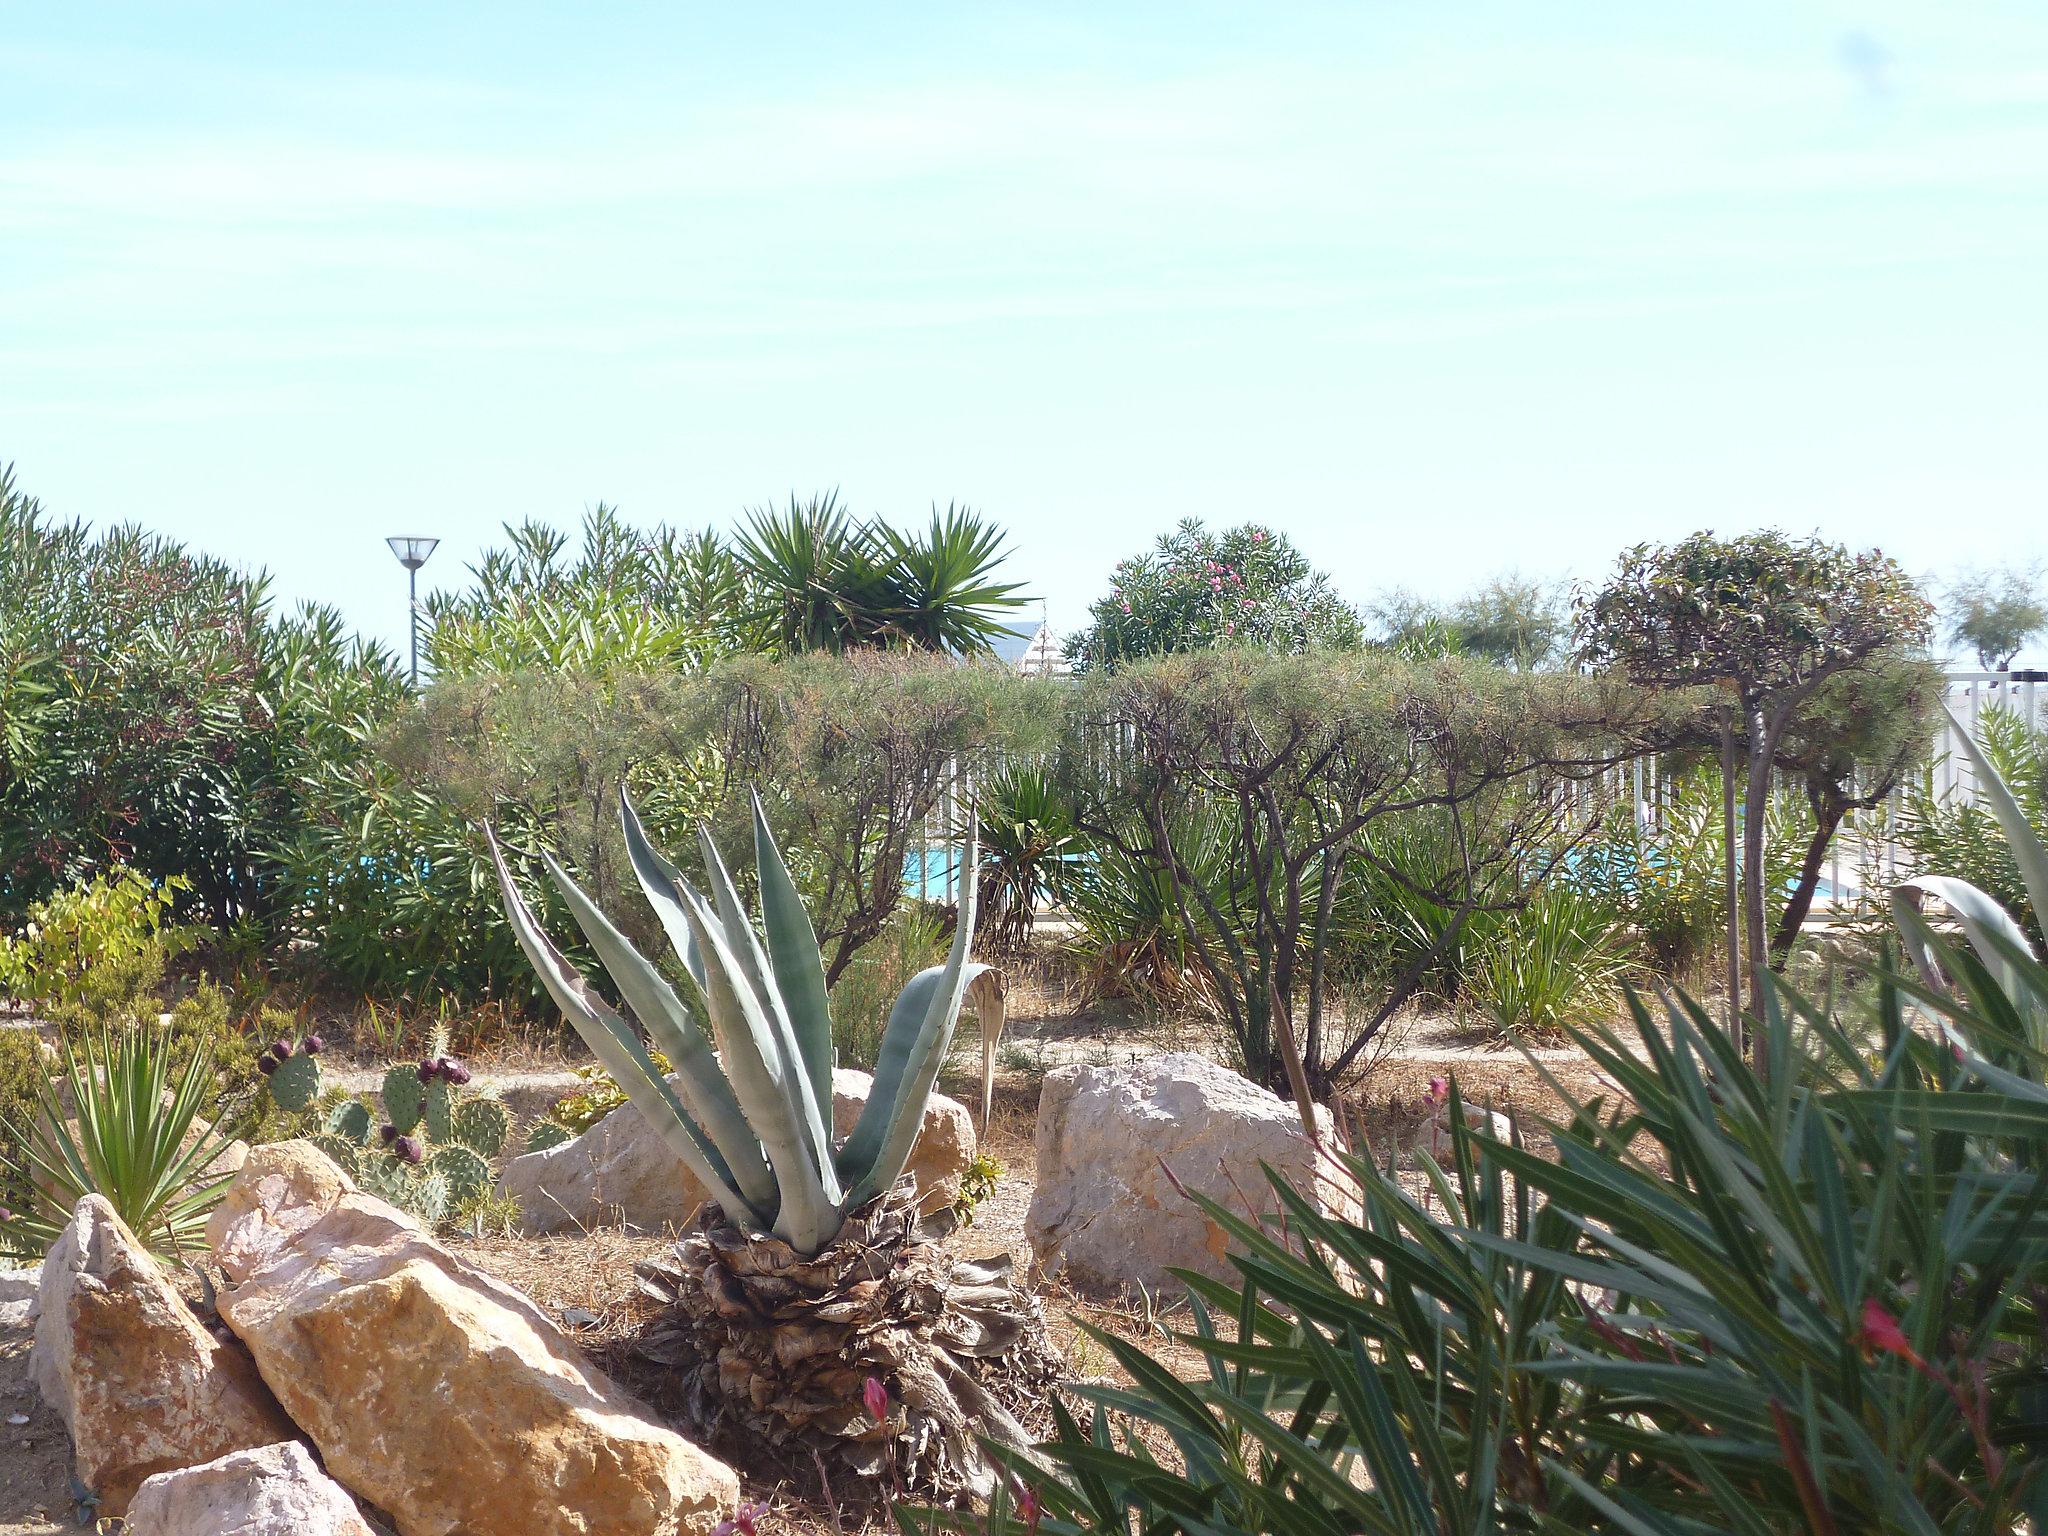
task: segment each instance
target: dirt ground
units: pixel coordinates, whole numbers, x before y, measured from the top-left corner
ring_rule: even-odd
[[[1175,1050],[1216,1051],[1199,1027],[1076,1010],[1067,996],[1026,988],[1012,993],[1012,1029],[1001,1052],[993,1118],[984,1145],[1003,1166],[993,1194],[948,1242],[965,1253],[1010,1252],[1021,1270],[1030,1264],[1023,1224],[1034,1186],[1032,1133],[1044,1073],[1069,1061],[1105,1065]],[[1561,1108],[1544,1075],[1551,1075],[1575,1098],[1614,1091],[1576,1050],[1556,1047],[1523,1054],[1465,1030],[1451,1017],[1417,1017],[1400,1022],[1381,1057],[1343,1107],[1342,1124],[1365,1135],[1377,1154],[1428,1135],[1426,1095],[1431,1078],[1455,1076],[1469,1103],[1508,1111],[1529,1131]],[[458,1238],[451,1245],[478,1264],[523,1289],[563,1324],[599,1364],[611,1360],[648,1314],[634,1286],[633,1266],[671,1241],[668,1235],[602,1230],[541,1238]],[[51,1536],[78,1528],[66,1432],[28,1383],[26,1304],[0,1304],[0,1536]],[[1198,1360],[1166,1335],[1186,1321],[1180,1308],[1159,1309],[1143,1297],[1081,1295],[1055,1280],[1038,1284],[1055,1341],[1076,1378],[1102,1379],[1112,1368],[1108,1354],[1077,1329],[1080,1319],[1125,1337],[1145,1337],[1154,1356],[1192,1372]],[[524,1038],[504,1049],[476,1053],[477,1084],[503,1096],[521,1117],[536,1113],[573,1084],[574,1056]],[[832,1528],[822,1512],[792,1502],[783,1489],[750,1490],[777,1510],[776,1528],[821,1532]],[[962,1056],[942,1082],[942,1089],[973,1104],[977,1067]],[[351,1066],[338,1050],[332,1068],[350,1087],[372,1087],[376,1070],[367,1063]]]

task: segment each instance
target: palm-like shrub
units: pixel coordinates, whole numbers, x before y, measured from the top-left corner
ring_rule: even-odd
[[[1072,810],[1050,773],[1042,765],[1003,763],[978,786],[975,811],[982,854],[979,872],[980,941],[998,954],[1020,951],[1029,940],[1037,910],[1081,845]]]
[[[1185,1338],[1207,1370],[1181,1381],[1140,1345],[1101,1336],[1136,1385],[1083,1389],[1099,1409],[1087,1424],[1067,1414],[1037,1463],[1017,1456],[990,1525],[1009,1532],[1362,1532],[1406,1536],[1485,1531],[1656,1536],[2003,1532],[2038,1528],[2048,1506],[2048,1361],[2040,1299],[2048,1290],[2048,968],[1959,883],[1936,886],[1973,943],[1959,946],[1902,902],[1901,927],[1926,976],[1889,978],[1874,1003],[1846,1018],[1781,986],[1770,995],[1753,1059],[1701,1007],[1680,998],[1658,1009],[1631,997],[1635,1040],[1603,1027],[1575,1032],[1620,1098],[1586,1103],[1547,1129],[1553,1155],[1470,1128],[1454,1101],[1447,1154],[1403,1172],[1332,1147],[1332,1160],[1360,1189],[1361,1219],[1335,1220],[1276,1179],[1290,1222],[1282,1238],[1204,1202],[1238,1242],[1236,1285],[1189,1275],[1195,1306]],[[1991,802],[2028,884],[2048,896],[2048,855],[1997,789]]]
[[[139,1240],[164,1257],[203,1246],[203,1224],[233,1175],[207,1171],[229,1141],[226,1133],[200,1120],[216,1095],[211,1049],[202,1042],[174,1073],[174,1044],[167,1030],[103,1029],[86,1035],[82,1053],[65,1040],[61,1073],[36,1083],[37,1106],[32,1125],[0,1127],[0,1137],[18,1147],[23,1164],[7,1182],[18,1185],[27,1205],[0,1220],[0,1252],[32,1260],[40,1258],[63,1230],[79,1200],[90,1193],[104,1196]]]
[[[913,976],[890,1012],[866,1106],[846,1139],[835,1143],[832,1119],[833,1038],[824,971],[814,931],[757,801],[753,825],[762,928],[757,931],[708,831],[699,836],[711,894],[702,894],[655,848],[623,795],[622,822],[633,869],[703,1003],[704,1023],[551,856],[546,867],[593,950],[673,1073],[662,1075],[638,1033],[587,984],[534,920],[493,842],[500,889],[516,933],[551,995],[636,1108],[712,1197],[671,1258],[643,1268],[643,1279],[674,1303],[642,1348],[679,1368],[674,1401],[708,1437],[750,1467],[781,1478],[826,1468],[840,1498],[880,1489],[889,1476],[945,1498],[988,1487],[990,1474],[975,1437],[1025,1442],[1014,1411],[1029,1406],[1053,1364],[1035,1301],[1007,1283],[1007,1260],[957,1265],[923,1238],[904,1171],[968,986],[989,968],[969,961],[975,894],[968,882],[947,961]],[[869,1406],[871,1379],[885,1400]]]

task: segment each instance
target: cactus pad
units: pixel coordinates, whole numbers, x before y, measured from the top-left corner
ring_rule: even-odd
[[[526,1139],[525,1150],[529,1153],[544,1151],[574,1139],[576,1133],[552,1119],[540,1119],[533,1124]]]
[[[383,1080],[381,1094],[386,1119],[402,1134],[411,1134],[420,1122],[425,1087],[419,1081],[414,1068],[401,1065],[388,1070]]]
[[[333,1106],[328,1115],[325,1127],[326,1132],[347,1141],[359,1148],[368,1146],[371,1129],[371,1119],[368,1107],[359,1099],[349,1099]]]
[[[454,1106],[453,1090],[444,1077],[437,1077],[425,1086],[422,1117],[429,1137],[436,1145],[444,1145],[454,1140],[453,1112]]]
[[[310,1107],[318,1096],[321,1088],[321,1069],[317,1058],[302,1053],[283,1059],[270,1074],[268,1079],[272,1096],[280,1108],[293,1112],[302,1111]]]
[[[467,1146],[456,1144],[438,1148],[427,1161],[426,1168],[446,1181],[449,1205],[458,1207],[488,1190],[492,1182],[490,1167],[482,1156]]]
[[[357,1177],[360,1169],[357,1147],[341,1136],[330,1132],[321,1132],[309,1138],[312,1143],[326,1154],[351,1178]]]
[[[452,1140],[488,1159],[494,1157],[504,1148],[510,1129],[510,1114],[501,1102],[486,1098],[469,1098],[457,1104],[453,1115]]]

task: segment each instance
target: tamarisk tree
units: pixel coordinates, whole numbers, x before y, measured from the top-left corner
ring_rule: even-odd
[[[1214,649],[1136,663],[1095,679],[1071,713],[1062,770],[1085,834],[1129,859],[1165,870],[1190,946],[1191,962],[1227,1026],[1248,1075],[1286,1090],[1284,1030],[1292,1028],[1312,1093],[1334,1086],[1457,938],[1472,913],[1516,903],[1584,825],[1571,791],[1626,752],[1614,724],[1641,708],[1636,693],[1569,674],[1520,674],[1462,658],[1417,661],[1362,651],[1287,657]],[[1405,884],[1413,875],[1377,858],[1367,833],[1385,818],[1421,813],[1441,817],[1458,852],[1451,875],[1425,895],[1453,913],[1435,946],[1390,980],[1367,1016],[1345,1018],[1341,1038],[1330,1038],[1331,935],[1347,882],[1367,863]],[[1218,831],[1230,842],[1230,858],[1207,857]]]

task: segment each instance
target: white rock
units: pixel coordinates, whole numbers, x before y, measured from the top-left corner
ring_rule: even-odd
[[[531,1233],[623,1223],[650,1230],[683,1225],[707,1196],[703,1187],[630,1104],[612,1112],[572,1142],[512,1159],[500,1174],[502,1189],[519,1200],[524,1229]],[[966,1107],[945,1095],[933,1094],[907,1169],[917,1182],[920,1207],[928,1212],[952,1203],[977,1149],[972,1122]],[[843,1138],[856,1122],[872,1085],[871,1075],[842,1068],[834,1073],[834,1131]]]
[[[301,1443],[287,1442],[234,1453],[203,1465],[153,1476],[142,1484],[130,1506],[124,1529],[128,1536],[374,1536],[347,1492],[322,1472]]]
[[[593,1367],[531,1299],[457,1257],[389,1205],[362,1192],[311,1142],[295,1141],[257,1147],[209,1220],[208,1239],[228,1282],[219,1310],[335,1479],[389,1514],[402,1536],[703,1536],[738,1503],[739,1485],[730,1468],[649,1418],[639,1404]]]
[[[1237,1275],[1226,1261],[1229,1239],[1181,1190],[1198,1192],[1244,1216],[1269,1217],[1279,1210],[1277,1196],[1260,1168],[1266,1163],[1324,1209],[1355,1210],[1357,1200],[1334,1163],[1314,1151],[1294,1105],[1203,1056],[1177,1052],[1118,1067],[1064,1066],[1049,1072],[1042,1088],[1035,1139],[1036,1183],[1025,1230],[1038,1265],[1087,1285],[1175,1292],[1184,1287],[1168,1270],[1181,1267],[1229,1279]],[[1335,1145],[1329,1112],[1318,1105],[1314,1115],[1327,1144]]]
[[[244,1352],[220,1341],[202,1325],[103,1196],[84,1196],[43,1265],[31,1372],[36,1386],[64,1421],[73,1439],[79,1479],[98,1495],[103,1513],[118,1516],[142,1481],[157,1473],[202,1463],[232,1452],[285,1439],[294,1432]]]

